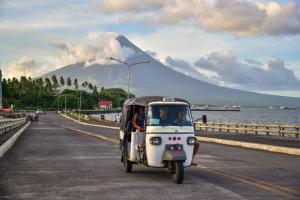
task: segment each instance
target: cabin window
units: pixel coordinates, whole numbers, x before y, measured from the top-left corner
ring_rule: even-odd
[[[148,112],[147,115],[147,125],[150,126],[193,126],[191,114],[189,107],[186,105],[163,105],[159,104],[161,105],[153,105],[149,106]]]

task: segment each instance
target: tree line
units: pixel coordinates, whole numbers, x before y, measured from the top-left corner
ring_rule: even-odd
[[[66,99],[68,109],[73,109],[78,108],[79,98],[81,94],[81,109],[94,109],[98,100],[111,100],[113,103],[113,107],[121,107],[123,103],[127,98],[127,92],[119,88],[104,88],[98,89],[97,86],[87,81],[79,83],[77,78],[73,79],[69,77],[66,78],[61,75],[58,79],[55,74],[50,78],[39,78],[33,79],[29,77],[22,76],[20,79],[14,78],[2,79],[3,103],[4,107],[10,107],[12,104],[15,108],[30,109],[35,109],[39,108],[43,109],[52,110],[61,109],[65,107],[65,101]]]

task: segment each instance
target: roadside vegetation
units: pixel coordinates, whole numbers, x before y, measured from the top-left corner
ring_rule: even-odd
[[[79,114],[74,112],[67,112],[67,116],[72,118],[76,120],[79,120]],[[90,116],[82,114],[81,116],[80,114],[80,121],[88,122],[93,118]]]
[[[50,78],[41,78],[33,79],[30,77],[23,76],[19,79],[16,78],[8,79],[3,78],[2,82],[3,88],[3,101],[4,107],[11,107],[12,104],[16,108],[20,108],[28,110],[38,109],[39,108],[49,110],[56,110],[59,108],[61,111],[65,106],[65,99],[67,109],[77,109],[79,104],[79,98],[81,92],[81,109],[94,109],[97,107],[96,103],[100,100],[111,100],[113,103],[113,107],[121,107],[124,102],[127,98],[127,92],[119,88],[98,88],[91,83],[86,81],[81,83],[79,83],[77,79],[66,78],[62,76],[58,77],[54,75]]]

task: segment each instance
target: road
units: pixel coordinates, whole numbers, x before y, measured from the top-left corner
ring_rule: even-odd
[[[53,113],[49,113],[40,117],[40,122],[33,122],[29,128],[23,133],[14,146],[0,160],[0,199],[231,199],[300,199],[300,157],[232,147],[222,145],[201,143],[200,151],[196,158],[197,166],[186,168],[184,184],[176,184],[172,182],[171,177],[165,170],[149,168],[134,165],[133,172],[129,174],[125,173],[120,161],[120,155],[117,142],[118,136],[118,130],[107,129],[82,125]]]

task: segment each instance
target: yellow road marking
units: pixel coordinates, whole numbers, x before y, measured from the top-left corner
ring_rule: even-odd
[[[100,139],[105,140],[111,142],[115,144],[119,144],[119,141],[115,139],[108,137],[98,134],[93,133],[91,132],[85,131],[78,129],[73,128],[65,126],[62,127],[78,132],[89,136],[90,136]]]
[[[117,130],[121,129],[119,127],[109,126],[104,125],[92,124],[79,121],[65,115],[61,114],[60,115],[66,118],[76,122],[83,125],[98,127],[102,128],[113,129]]]
[[[244,183],[254,186],[258,188],[282,195],[289,198],[298,199],[300,195],[298,191],[286,187],[280,186],[272,185],[262,181],[257,180],[253,178],[247,177],[246,176],[234,175],[225,171],[222,170],[205,167],[204,166],[202,167],[198,165],[199,167],[200,168],[206,171],[216,174],[225,176]],[[115,144],[119,144],[119,141],[115,139],[98,134],[97,134],[90,132],[65,126],[62,127],[64,127],[71,130],[90,136],[95,137],[95,138],[105,140]]]
[[[262,189],[275,193],[291,198],[295,199],[299,199],[300,193],[296,190],[291,189],[286,187],[273,185],[270,184],[262,181],[257,180],[253,178],[248,177],[239,175],[234,175],[225,171],[222,170],[205,167],[202,167],[198,165],[199,167],[200,168],[204,170],[212,173],[221,175],[226,176],[232,179],[251,185],[256,187]]]

